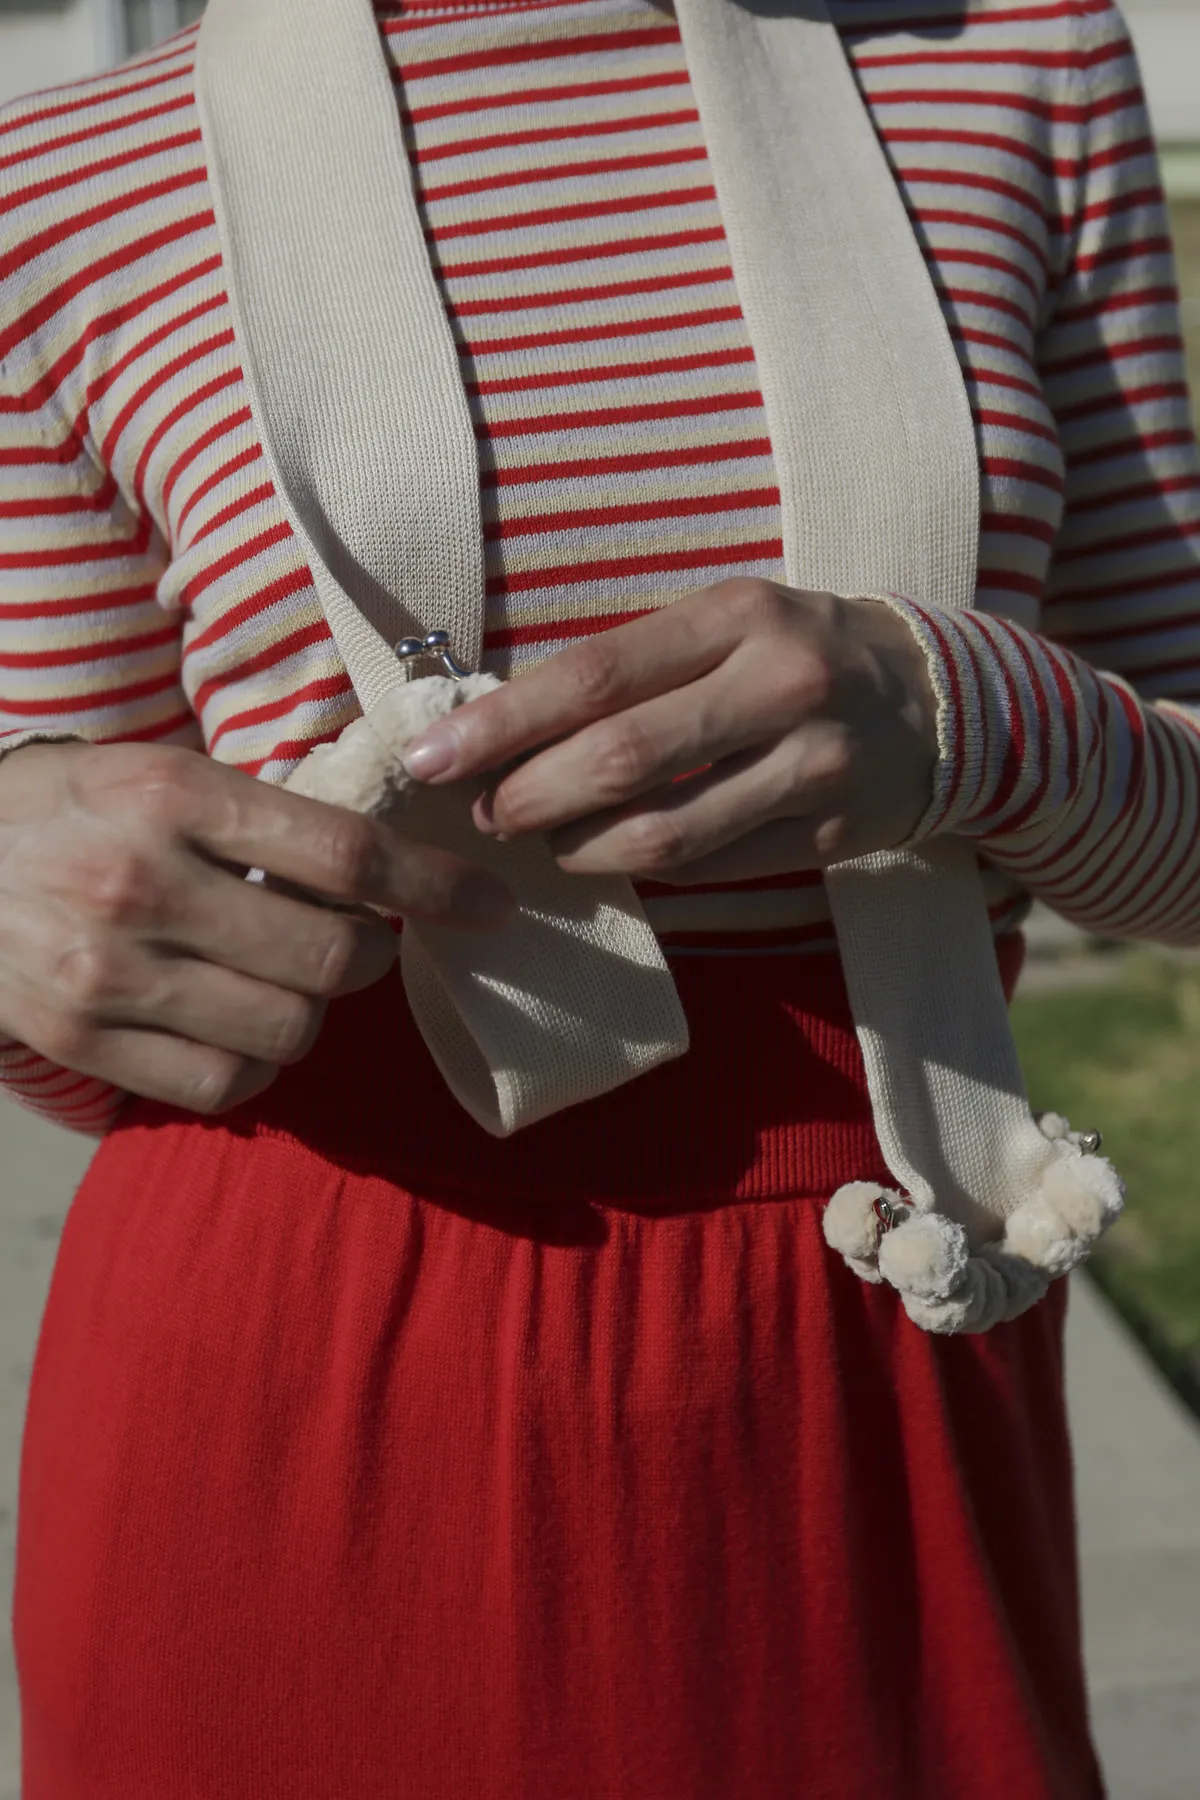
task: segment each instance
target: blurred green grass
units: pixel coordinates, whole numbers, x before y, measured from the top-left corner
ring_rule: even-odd
[[[1193,412],[1200,423],[1200,293],[1200,202],[1193,200],[1177,200],[1169,206],[1171,230],[1175,247]]]
[[[1128,1188],[1127,1211],[1093,1254],[1092,1268],[1101,1284],[1141,1335],[1149,1340],[1170,1374],[1200,1391],[1200,962],[1179,962],[1145,949],[1114,959],[1109,982],[1017,997],[1013,1010],[1014,1028],[1034,1108],[1063,1111],[1078,1128],[1100,1128],[1106,1153],[1122,1173]]]

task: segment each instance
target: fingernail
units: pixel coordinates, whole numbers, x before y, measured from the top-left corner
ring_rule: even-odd
[[[482,834],[494,837],[501,836],[494,815],[493,800],[490,793],[484,793],[479,796],[474,803],[472,811],[473,821],[478,831]]]
[[[458,752],[458,736],[446,723],[440,722],[429,728],[408,746],[402,757],[403,767],[417,781],[431,781],[452,771]]]

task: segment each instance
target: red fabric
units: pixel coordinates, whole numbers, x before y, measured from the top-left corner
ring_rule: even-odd
[[[241,1116],[205,1124],[141,1106],[103,1147],[69,1217],[35,1369],[23,1474],[16,1618],[26,1745],[24,1800],[803,1800],[1092,1800],[1102,1792],[1087,1737],[1079,1654],[1069,1461],[1061,1383],[1062,1294],[983,1339],[936,1340],[913,1329],[889,1292],[860,1283],[823,1246],[816,1195],[877,1163],[837,965],[787,958],[688,962],[678,971],[696,1042],[687,1063],[503,1146],[478,1134],[446,1098],[389,985],[337,1008],[317,1053]]]

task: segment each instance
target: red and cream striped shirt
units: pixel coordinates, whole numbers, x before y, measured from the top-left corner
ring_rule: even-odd
[[[1188,414],[1170,246],[1139,81],[1121,16],[1105,1],[835,0],[834,18],[917,231],[961,361],[976,421],[982,498],[978,607],[954,618],[906,608],[928,651],[942,702],[944,751],[925,832],[953,830],[979,841],[996,929],[1012,926],[1031,891],[1093,929],[1177,940],[1200,938],[1200,727],[1186,703],[1200,698],[1200,469]],[[736,574],[783,579],[778,490],[758,385],[679,33],[668,8],[643,0],[485,0],[469,5],[403,2],[378,8],[424,218],[476,421],[486,537],[486,664],[502,673],[698,586]],[[192,91],[193,31],[112,74],[18,102],[0,115],[0,742],[28,730],[189,744],[272,782],[352,719],[357,705],[264,465],[242,386]],[[706,891],[646,886],[647,910],[672,954],[793,953],[833,942],[821,878],[804,874]],[[14,1045],[0,1051],[0,1077],[26,1102],[88,1129],[112,1115],[113,1092]]]

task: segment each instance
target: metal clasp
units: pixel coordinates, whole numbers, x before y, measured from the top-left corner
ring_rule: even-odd
[[[877,1221],[876,1238],[877,1248],[883,1236],[902,1222],[904,1217],[912,1209],[907,1203],[894,1201],[885,1194],[880,1194],[872,1203],[872,1210]]]
[[[410,661],[425,655],[434,655],[440,659],[447,674],[455,681],[463,681],[471,672],[459,665],[452,654],[450,634],[444,630],[435,630],[428,633],[424,638],[412,637],[401,640],[394,647],[395,654],[402,661]]]

